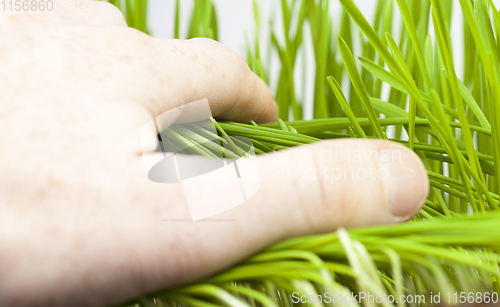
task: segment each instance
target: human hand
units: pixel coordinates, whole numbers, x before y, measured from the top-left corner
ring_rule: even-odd
[[[182,188],[178,185],[163,185],[149,181],[143,167],[139,134],[143,125],[156,116],[178,106],[207,97],[213,116],[223,120],[269,122],[277,118],[274,101],[265,83],[254,75],[239,56],[218,43],[205,39],[181,40],[158,40],[127,27],[120,12],[108,3],[81,0],[54,1],[53,11],[32,13],[0,12],[0,92],[0,138],[2,142],[0,153],[0,267],[0,305],[103,305],[116,303],[153,291],[193,281],[224,269],[273,242],[296,236],[332,231],[340,227],[348,228],[400,222],[411,218],[422,207],[428,192],[428,182],[424,167],[416,155],[401,145],[381,140],[340,140],[323,142],[258,157],[261,189],[251,200],[210,220],[195,222],[167,222],[160,218],[179,219],[190,218]],[[333,181],[322,178],[320,171],[346,168],[356,171],[374,169],[387,171],[388,177],[364,178],[341,176]],[[382,162],[374,158],[380,152],[395,152],[398,159]],[[301,178],[284,174],[294,174],[300,169],[318,175]],[[321,158],[325,153],[339,158],[331,160]],[[364,153],[360,160],[351,159],[359,153]],[[154,151],[156,143],[153,137],[150,150]]]

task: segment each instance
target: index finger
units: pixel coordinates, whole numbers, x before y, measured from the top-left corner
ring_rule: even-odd
[[[255,121],[259,123],[277,121],[277,108],[267,84],[251,71],[242,58],[232,50],[213,40],[200,38],[185,41],[179,40],[157,40],[157,48],[154,53],[156,66],[164,88],[158,92],[158,98],[141,102],[155,117],[173,108],[202,99],[207,99],[213,116],[219,119],[243,122]]]

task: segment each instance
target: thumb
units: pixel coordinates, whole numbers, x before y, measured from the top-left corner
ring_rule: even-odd
[[[260,177],[263,181],[259,202],[272,203],[275,210],[280,212],[273,212],[276,216],[291,215],[287,218],[292,222],[282,236],[291,235],[301,235],[322,232],[333,231],[340,227],[349,228],[380,224],[390,224],[405,221],[417,214],[426,201],[429,189],[429,184],[425,168],[416,154],[406,147],[393,142],[378,140],[345,139],[345,140],[326,141],[265,156],[259,161]]]
[[[184,268],[161,278],[162,284],[155,287],[173,286],[196,280],[214,273],[275,242],[293,237],[318,233],[335,231],[339,227],[350,228],[381,224],[391,224],[408,220],[422,208],[429,191],[429,183],[424,166],[415,153],[400,144],[381,140],[346,139],[325,141],[257,157],[257,167],[260,183],[260,189],[243,204],[198,222],[182,223],[177,221],[188,221],[189,213],[180,207],[187,208],[186,201],[174,200],[183,194],[181,186],[159,184],[148,181],[144,172],[129,190],[137,190],[150,200],[137,207],[152,208],[151,212],[163,212],[163,222],[158,222],[158,216],[151,216],[151,229],[145,237],[155,238],[155,242],[176,242],[174,252],[169,244],[157,254],[170,256],[151,260],[152,264],[160,262],[160,267],[180,267]],[[218,180],[208,180],[199,185],[197,194],[222,188]],[[238,167],[245,167],[248,160],[242,159],[242,163],[238,162]],[[190,156],[185,159],[209,159]],[[133,246],[141,246],[145,242],[135,242]],[[165,209],[166,199],[170,205]],[[213,199],[207,199],[207,203],[213,202]],[[162,228],[160,232],[152,229]],[[186,254],[190,255],[188,262]]]

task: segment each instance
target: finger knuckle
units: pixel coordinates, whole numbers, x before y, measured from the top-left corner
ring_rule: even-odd
[[[115,47],[115,49],[120,50],[124,52],[130,56],[134,58],[150,58],[154,50],[154,39],[147,35],[137,30],[131,28],[121,27],[107,27],[105,38],[108,39],[110,45]]]
[[[249,75],[250,70],[248,66],[242,57],[237,53],[228,47],[214,40],[206,38],[196,38],[190,40],[194,43],[199,47],[201,52],[207,56],[206,60],[210,61],[213,65],[219,65],[223,69],[228,72],[232,73],[231,77],[233,81],[243,81],[242,77]]]

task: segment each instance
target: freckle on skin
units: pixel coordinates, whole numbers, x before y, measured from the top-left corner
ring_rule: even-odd
[[[61,233],[61,231],[56,227],[52,225],[47,225],[46,230],[46,232],[49,237],[56,238],[60,237]]]
[[[39,200],[43,200],[45,197],[45,191],[42,189],[40,190],[36,193],[35,199]]]
[[[132,62],[132,57],[131,57],[127,55],[122,55],[119,57],[119,61],[122,62]]]
[[[47,183],[48,181],[48,185],[50,185],[52,187],[60,189],[64,186],[63,185],[61,181],[57,179],[53,178],[48,178]]]

